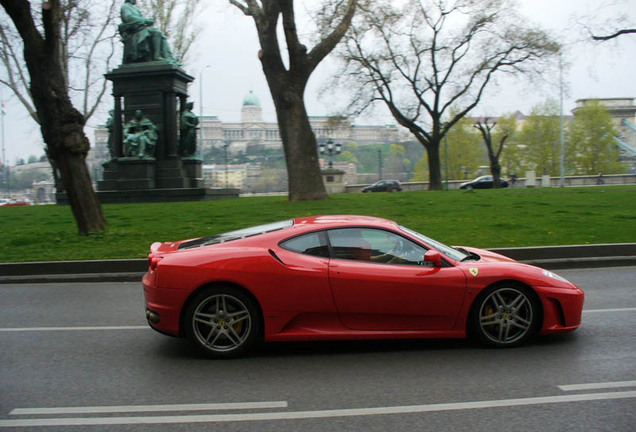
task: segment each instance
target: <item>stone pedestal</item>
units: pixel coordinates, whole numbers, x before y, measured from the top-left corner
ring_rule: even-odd
[[[536,187],[536,175],[535,171],[527,171],[525,174],[525,186],[529,188],[532,187]]]
[[[190,182],[190,187],[197,188],[204,187],[204,183],[202,167],[203,163],[200,159],[196,158],[184,158],[182,160],[186,175]]]
[[[328,194],[341,193],[345,193],[345,185],[344,181],[345,171],[340,170],[332,168],[329,168],[321,171],[325,187]]]
[[[158,161],[156,183],[158,188],[170,188],[168,189],[179,188],[181,189],[189,187],[189,180],[186,176],[182,161],[179,159],[166,159]]]

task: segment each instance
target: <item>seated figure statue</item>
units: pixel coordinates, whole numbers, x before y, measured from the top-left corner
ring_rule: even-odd
[[[157,128],[150,119],[144,116],[143,111],[137,110],[135,113],[135,117],[124,125],[124,155],[128,157],[149,158],[154,157],[155,147],[158,139]]]
[[[161,31],[153,26],[155,20],[148,18],[144,18],[139,10],[136,6],[136,0],[126,0],[121,9],[121,18],[122,22],[119,26],[119,32],[122,37],[124,44],[123,64],[140,62],[157,61],[167,61],[172,63],[176,63],[166,38]]]

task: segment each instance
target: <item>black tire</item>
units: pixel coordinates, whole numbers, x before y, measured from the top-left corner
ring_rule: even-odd
[[[470,322],[470,333],[484,345],[494,347],[513,347],[521,344],[536,334],[541,320],[541,310],[535,295],[531,290],[524,286],[513,283],[503,283],[485,289],[476,300],[471,311]]]
[[[185,315],[185,326],[188,339],[207,355],[217,358],[232,358],[244,355],[256,341],[260,332],[260,321],[259,310],[252,298],[236,287],[225,286],[207,288],[197,293],[188,306]]]

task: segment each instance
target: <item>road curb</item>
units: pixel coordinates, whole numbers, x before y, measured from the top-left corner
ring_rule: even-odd
[[[140,282],[147,268],[147,259],[118,259],[112,260],[56,261],[17,263],[0,263],[0,284],[7,284],[97,282]],[[581,245],[514,248],[494,248],[489,250],[528,264],[551,270],[627,266],[636,266],[636,243]]]

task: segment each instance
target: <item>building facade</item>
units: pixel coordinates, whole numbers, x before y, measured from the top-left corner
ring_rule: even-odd
[[[251,90],[243,101],[241,111],[241,122],[223,122],[216,116],[204,116],[200,119],[201,133],[201,150],[203,151],[229,143],[229,152],[236,153],[241,151],[246,152],[250,146],[266,149],[275,149],[283,147],[277,122],[264,122],[262,116],[262,110],[259,99]],[[318,141],[330,139],[344,143],[349,142],[355,142],[359,144],[384,143],[396,143],[400,140],[398,127],[394,125],[368,126],[360,126],[353,124],[347,117],[321,116],[309,116],[310,123]]]

